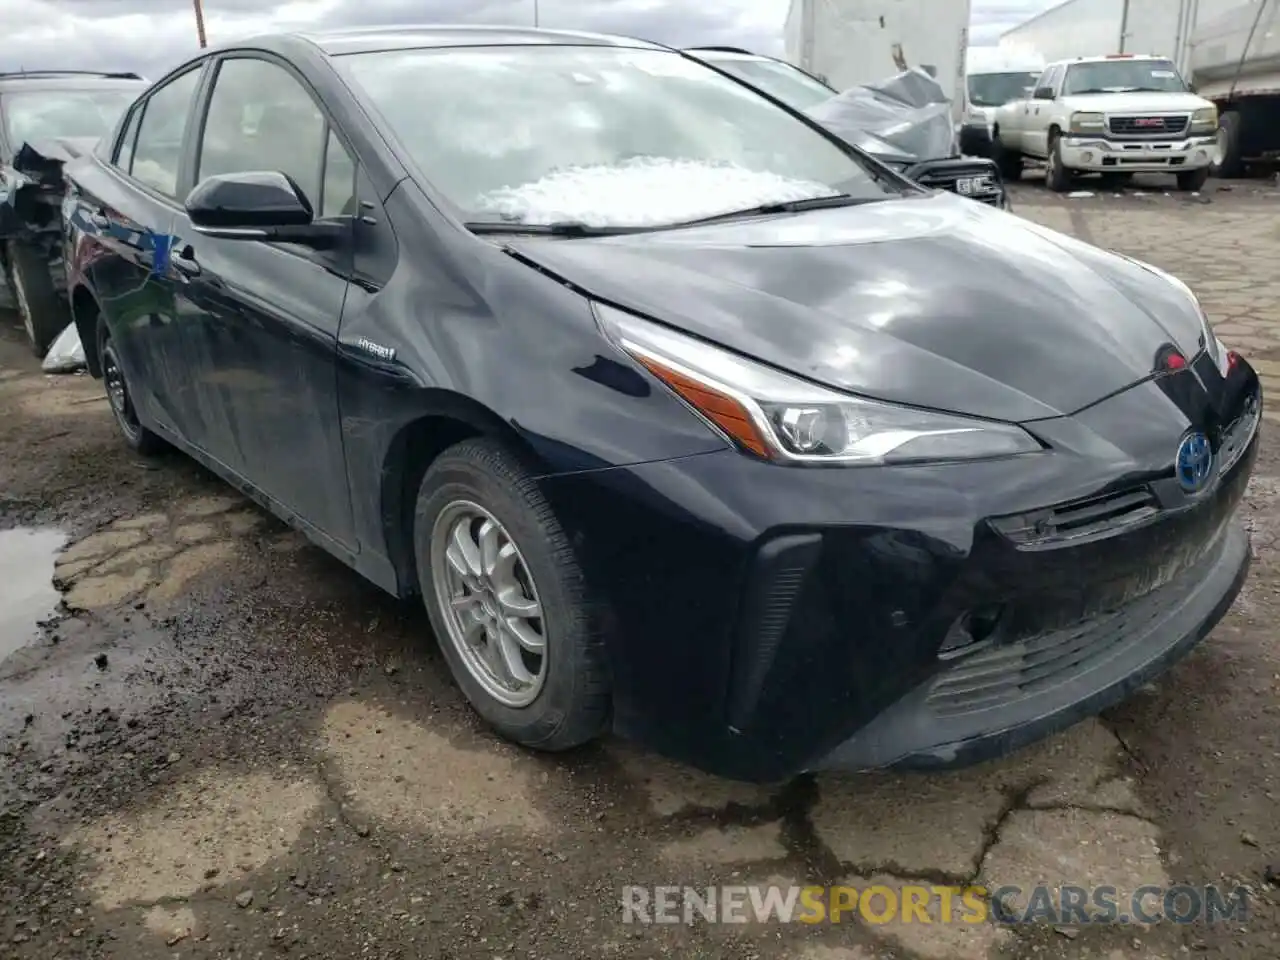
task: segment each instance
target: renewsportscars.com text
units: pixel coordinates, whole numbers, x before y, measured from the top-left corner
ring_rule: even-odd
[[[1042,885],[1032,888],[929,885],[811,886],[629,886],[622,888],[623,923],[691,924],[696,922],[725,923],[834,924],[857,921],[865,923],[979,924],[990,922],[1008,925],[1040,922],[1066,925],[1243,922],[1249,913],[1245,888],[1224,889],[1213,885],[1142,886],[1126,893],[1113,886]]]

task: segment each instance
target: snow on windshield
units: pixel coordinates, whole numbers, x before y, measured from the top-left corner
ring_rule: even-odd
[[[509,221],[533,223],[577,221],[596,226],[656,226],[772,203],[835,195],[839,192],[822,183],[795,179],[727,164],[651,158],[634,158],[618,165],[597,165],[560,170],[526,184],[498,189],[479,197],[478,209]]]

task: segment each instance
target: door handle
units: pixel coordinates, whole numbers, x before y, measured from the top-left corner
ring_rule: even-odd
[[[175,269],[182,277],[187,278],[199,276],[201,272],[201,268],[195,257],[195,253],[191,246],[187,245],[179,251],[170,253],[170,262]]]

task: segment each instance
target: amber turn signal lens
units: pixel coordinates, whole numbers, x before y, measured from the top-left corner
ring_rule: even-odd
[[[737,400],[687,375],[670,369],[647,356],[636,356],[638,360],[651,372],[702,415],[713,423],[744,448],[764,459],[769,459],[769,447],[747,409]]]

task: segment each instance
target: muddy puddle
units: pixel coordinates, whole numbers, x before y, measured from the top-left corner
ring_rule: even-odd
[[[39,637],[39,622],[53,613],[61,597],[52,582],[55,555],[66,542],[66,535],[55,529],[17,528],[0,532],[0,661]]]

